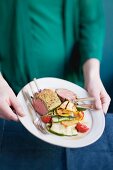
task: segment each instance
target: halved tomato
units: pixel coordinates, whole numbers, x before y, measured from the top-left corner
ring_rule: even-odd
[[[41,116],[41,120],[45,123],[50,123],[52,121],[52,117],[48,115],[43,115],[45,116]]]
[[[88,131],[89,129],[87,126],[79,122],[78,122],[75,128],[76,128],[78,132],[84,133]]]

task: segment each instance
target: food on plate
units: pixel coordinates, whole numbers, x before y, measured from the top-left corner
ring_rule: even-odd
[[[69,90],[60,88],[60,89],[53,90],[49,89],[44,89],[39,92],[35,93],[33,98],[33,102],[32,103],[35,110],[41,117],[41,119],[48,131],[57,135],[64,136],[75,136],[79,134],[80,133],[84,133],[88,131],[89,129],[85,123],[84,125],[84,120],[85,116],[84,111],[81,110],[77,108],[77,103],[72,101],[76,100],[77,97],[78,96]]]
[[[71,91],[67,89],[59,88],[57,90],[56,88],[56,93],[57,93],[61,100],[62,101],[68,100],[71,101],[72,100],[73,101],[74,100],[75,101],[77,97],[77,95]]]
[[[50,123],[52,121],[52,117],[49,115],[43,115],[45,116],[41,116],[41,118],[42,122],[46,123]]]
[[[79,122],[78,122],[76,126],[77,131],[83,133],[88,131],[89,129],[87,126]]]
[[[34,108],[40,115],[44,115],[48,113],[50,111],[54,109],[60,105],[61,103],[60,99],[59,98],[55,92],[53,90],[49,89],[45,89],[39,92],[40,93],[35,93],[33,99],[33,103],[32,103]]]
[[[75,125],[66,127],[60,123],[53,123],[51,127],[50,129],[49,127],[49,131],[52,133],[57,134],[55,135],[66,136],[76,136],[78,133],[76,129],[75,130]]]

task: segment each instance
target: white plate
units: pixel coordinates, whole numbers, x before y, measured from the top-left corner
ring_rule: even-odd
[[[31,133],[35,136],[44,141],[52,144],[64,147],[73,148],[77,148],[81,147],[86,146],[93,143],[100,138],[104,130],[105,124],[105,118],[103,113],[100,109],[100,111],[88,111],[85,113],[87,121],[88,121],[90,127],[90,131],[86,134],[84,136],[78,135],[80,136],[68,137],[58,136],[53,134],[45,135],[43,134],[34,126],[33,121],[31,114],[30,114],[23,96],[22,93],[22,91],[20,91],[17,97],[18,97],[19,101],[20,101],[23,108],[24,112],[26,116],[24,117],[19,117],[19,119],[25,128]],[[88,96],[88,93],[84,89],[79,86],[67,81],[60,79],[55,78],[51,78],[47,77],[48,78],[43,78],[37,79],[37,83],[40,89],[49,88],[55,88],[53,89],[60,88],[65,88],[70,90],[76,93],[78,97],[84,97]],[[23,88],[26,88],[29,92],[30,96],[32,93],[29,84],[28,84]],[[36,92],[37,90],[35,86],[34,82],[31,82],[32,88],[33,86],[33,91]]]

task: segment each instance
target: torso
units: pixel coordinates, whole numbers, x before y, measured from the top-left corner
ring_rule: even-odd
[[[50,0],[29,0],[29,12],[31,23],[31,28],[33,39],[33,51],[35,58],[33,58],[34,62],[32,64],[34,65],[31,67],[37,67],[37,70],[40,77],[49,76],[59,77],[63,77],[64,64],[65,58],[65,50],[64,37],[63,8],[63,0],[54,0],[56,1]]]

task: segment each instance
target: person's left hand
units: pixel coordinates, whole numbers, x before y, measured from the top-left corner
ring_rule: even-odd
[[[98,109],[102,109],[104,113],[107,113],[110,103],[111,100],[110,97],[106,91],[101,80],[99,71],[100,69],[100,62],[96,59],[90,59],[86,61],[83,67],[84,77],[85,83],[85,87],[89,94],[91,96],[95,98],[95,108]]]
[[[98,109],[102,109],[105,114],[106,114],[109,107],[110,101],[111,101],[110,97],[106,91],[100,78],[96,77],[98,78],[93,78],[93,80],[91,79],[90,81],[86,82],[86,85],[85,85],[88,92],[90,96],[94,97],[95,99],[95,108]]]

